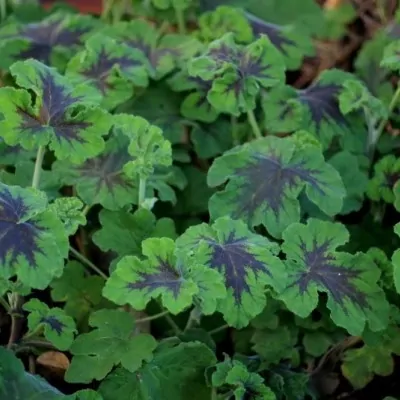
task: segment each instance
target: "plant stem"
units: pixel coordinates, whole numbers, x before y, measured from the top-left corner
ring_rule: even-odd
[[[141,323],[150,321],[158,319],[167,315],[168,313],[169,315],[169,311],[165,310],[165,311],[159,313],[146,317],[139,319],[136,320],[136,323]]]
[[[233,145],[236,146],[240,144],[240,141],[238,135],[238,124],[237,117],[233,116],[231,116],[231,123],[232,135]]]
[[[0,303],[3,307],[7,313],[10,313],[10,306],[6,300],[2,297],[0,297]]]
[[[183,35],[186,34],[186,29],[185,18],[183,9],[175,7],[175,13],[177,21],[179,33]]]
[[[209,336],[210,335],[213,335],[222,331],[229,328],[229,325],[225,324],[226,325],[223,325],[212,330],[208,331]]]
[[[14,343],[18,338],[20,325],[19,323],[21,316],[20,314],[14,311],[15,312],[11,312],[11,326],[9,340],[7,346],[8,349],[12,349],[11,348]],[[15,308],[18,309],[21,307],[22,299],[18,294],[12,292],[11,297],[13,299],[12,303],[13,303]]]
[[[390,116],[398,102],[400,98],[400,86],[398,86],[392,98],[388,107],[388,119],[382,119],[377,127],[369,132],[368,147],[368,152],[372,160],[374,153],[378,141],[387,123]],[[368,122],[368,116],[367,119]]]
[[[106,280],[108,279],[107,275],[102,271],[94,264],[88,259],[72,247],[70,245],[69,251],[80,261],[85,265],[94,271],[99,275]]]
[[[86,216],[91,208],[93,206],[89,205],[86,205],[82,211],[83,215],[84,215]]]
[[[248,120],[252,128],[254,134],[257,139],[263,137],[259,127],[256,120],[253,110],[248,110],[247,113]]]
[[[172,318],[169,314],[169,313],[165,315],[164,316],[164,317],[168,323],[174,331],[175,334],[178,335],[182,333],[181,329],[179,327]]]
[[[146,198],[146,178],[144,178],[140,177],[139,184],[138,206],[141,207],[144,202]]]
[[[31,186],[36,189],[40,188],[39,187],[40,178],[42,165],[45,153],[46,147],[44,146],[40,146],[37,152],[37,154],[35,163],[33,176],[32,180],[32,184]]]

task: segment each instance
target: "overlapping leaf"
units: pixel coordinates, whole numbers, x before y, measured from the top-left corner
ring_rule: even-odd
[[[256,400],[275,400],[276,397],[272,390],[264,384],[264,379],[257,373],[248,371],[245,365],[239,361],[226,358],[226,360],[216,365],[216,369],[211,378],[212,386],[219,389],[226,395],[227,393],[232,393],[234,400],[240,400],[249,396],[250,396]]]
[[[394,40],[384,48],[383,58],[381,62],[381,66],[393,71],[399,71],[400,69],[400,40]]]
[[[182,236],[177,239],[177,247],[180,254],[193,254],[193,259],[196,264],[203,265],[218,272],[223,278],[228,294],[222,299],[218,301],[217,311],[223,313],[225,320],[232,326],[240,328],[246,326],[250,320],[262,311],[266,303],[265,288],[268,284],[278,290],[284,283],[285,277],[282,264],[275,254],[277,247],[267,239],[251,232],[243,222],[233,220],[229,218],[220,218],[211,226],[203,224],[189,228]]]
[[[103,96],[102,105],[108,109],[112,109],[129,99],[134,94],[134,87],[146,87],[148,83],[148,76],[150,67],[147,59],[143,53],[138,49],[132,49],[124,44],[117,41],[102,34],[96,34],[85,42],[85,49],[80,52],[73,57],[68,64],[66,74],[79,77],[83,80],[92,84]]]
[[[0,66],[5,69],[8,69],[12,63],[18,60],[22,60],[33,58],[46,64],[55,66],[63,69],[69,58],[84,41],[88,35],[100,26],[99,21],[88,15],[72,14],[68,14],[61,12],[57,12],[38,22],[25,24],[21,23],[10,23],[5,25],[0,31],[0,51],[2,55],[0,62]]]
[[[145,239],[153,237],[168,237],[175,240],[176,234],[173,220],[166,218],[156,219],[155,215],[150,211],[145,209],[140,209],[132,213],[121,211],[114,211],[102,210],[99,215],[101,228],[93,234],[93,241],[103,252],[112,251],[116,253],[121,257],[126,255],[137,256],[142,256],[141,245]]]
[[[7,279],[17,275],[18,279],[26,286],[43,290],[53,278],[61,275],[64,263],[68,250],[68,242],[66,233],[62,223],[53,212],[47,209],[47,202],[44,193],[29,189],[25,189],[15,186],[10,186],[0,183],[0,274],[3,278]]]
[[[139,50],[146,56],[151,67],[151,77],[158,80],[170,73],[174,68],[190,59],[202,46],[194,37],[175,34],[168,34],[161,36],[153,26],[147,21],[137,19],[129,22],[119,22],[110,27],[104,28],[101,32],[121,42],[130,47],[135,54]]]
[[[204,305],[203,307],[208,314],[213,313],[216,307],[216,300],[224,296],[224,288],[221,277],[214,271],[209,271],[201,265],[196,265],[191,269],[184,263],[176,258],[174,241],[167,238],[153,238],[144,240],[142,244],[144,260],[131,256],[127,256],[121,260],[107,282],[103,291],[104,296],[121,305],[128,303],[138,310],[143,310],[152,298],[161,298],[163,306],[171,312],[177,314],[190,306],[193,302],[193,297],[197,295]]]
[[[101,299],[101,292],[104,285],[104,280],[99,276],[85,276],[85,270],[81,264],[74,261],[69,261],[65,267],[61,277],[56,279],[50,284],[51,288],[51,297],[56,302],[65,302],[64,309],[67,314],[74,318],[79,322],[91,311],[93,307],[100,303]]]
[[[213,80],[212,85],[207,95],[207,99],[216,110],[237,116],[255,108],[257,96],[262,88],[269,88],[285,81],[285,66],[281,55],[267,37],[263,35],[258,39],[247,46],[239,46],[234,41],[232,33],[227,33],[221,38],[210,43],[206,52],[202,55],[193,59],[190,63],[188,69],[190,76],[206,81]]]
[[[364,150],[367,134],[363,115],[353,114],[346,116],[340,111],[338,98],[344,82],[353,78],[351,74],[333,69],[322,72],[317,79],[307,88],[298,90],[288,85],[280,85],[263,94],[262,106],[265,114],[264,119],[265,127],[269,132],[282,133],[303,129],[317,136],[323,145],[324,149],[329,149],[335,139],[340,139],[341,145],[349,151],[356,151],[360,152]],[[358,132],[357,137],[353,132]]]
[[[89,159],[80,165],[75,165],[65,162],[55,162],[53,166],[53,173],[57,175],[63,184],[74,185],[77,195],[82,199],[85,204],[91,205],[100,204],[105,208],[111,210],[117,210],[129,204],[137,204],[138,196],[138,184],[137,179],[128,177],[123,170],[124,165],[134,158],[128,154],[129,139],[120,132],[113,130],[105,145],[105,149],[99,156]]]
[[[370,179],[367,190],[367,194],[370,199],[374,201],[383,201],[390,204],[394,203],[395,199],[394,188],[395,184],[400,180],[400,159],[393,155],[387,155],[374,164],[374,176]]]
[[[28,324],[29,332],[37,332],[39,328],[44,328],[44,335],[49,342],[50,342],[60,350],[68,350],[73,341],[76,330],[74,320],[69,316],[60,308],[50,308],[45,304],[36,299],[32,299],[24,305],[24,310],[29,311],[28,320]]]
[[[185,400],[189,398],[193,400],[202,400],[211,398],[211,388],[207,386],[205,378],[205,370],[215,364],[216,358],[213,351],[203,343],[197,342],[191,342],[161,346],[154,352],[153,359],[134,374],[122,368],[118,368],[101,383],[99,390],[105,400],[112,400],[116,398],[120,400],[151,400],[155,398],[170,400]]]
[[[59,74],[53,69],[35,60],[30,60],[14,63],[10,70],[20,89],[6,87],[0,89],[0,97],[2,104],[1,113],[3,117],[0,123],[0,134],[8,145],[20,144],[23,148],[30,150],[40,146],[48,146],[54,151],[57,158],[62,160],[67,159],[74,163],[78,163],[96,155],[102,151],[104,147],[103,135],[107,134],[111,123],[109,116],[97,106],[99,98],[86,94],[86,85],[74,86],[64,77]]]
[[[119,310],[109,310],[103,309],[92,314],[89,323],[95,329],[90,332],[82,334],[76,338],[70,350],[73,355],[71,364],[65,375],[66,381],[72,383],[89,383],[94,379],[101,380],[116,366],[122,365],[127,370],[131,372],[137,371],[141,366],[144,361],[149,362],[152,358],[152,354],[157,345],[156,341],[151,335],[145,334],[135,334],[134,330],[135,326],[134,320],[130,314]]]
[[[284,232],[282,249],[286,255],[285,268],[288,275],[287,285],[280,296],[290,310],[301,317],[306,317],[318,306],[318,292],[325,292],[328,296],[327,306],[331,312],[331,317],[335,324],[344,328],[353,335],[361,335],[367,323],[371,330],[376,331],[382,330],[387,326],[389,307],[383,292],[377,283],[380,272],[370,257],[362,253],[351,254],[337,251],[336,248],[345,244],[349,239],[349,233],[343,225],[309,218],[307,225],[295,223],[288,227]]]
[[[308,198],[325,213],[332,216],[341,211],[345,194],[345,190],[339,174],[332,166],[325,162],[320,149],[313,146],[303,148],[297,146],[289,139],[284,139],[270,136],[233,149],[215,160],[208,173],[208,184],[212,187],[216,187],[229,180],[224,190],[216,193],[210,200],[209,208],[212,218],[228,215],[236,219],[241,219],[247,222],[252,226],[264,225],[271,235],[278,237],[286,227],[300,218],[300,207],[297,199],[304,188]]]

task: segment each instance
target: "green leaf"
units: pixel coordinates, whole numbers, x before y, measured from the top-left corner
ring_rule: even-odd
[[[292,223],[300,220],[300,208],[297,198],[304,189],[309,200],[331,217],[341,211],[345,194],[345,189],[339,174],[332,166],[325,162],[320,149],[313,146],[298,149],[290,139],[280,138],[269,136],[235,148],[215,160],[208,173],[208,184],[212,187],[219,186],[228,180],[225,189],[214,194],[210,200],[209,209],[213,219],[226,215],[246,221],[250,226],[264,225],[270,234],[279,238],[283,230]]]
[[[84,205],[82,201],[76,197],[63,197],[55,199],[53,203],[50,204],[48,208],[54,212],[63,223],[68,236],[74,235],[80,226],[86,225],[86,216],[82,213]]]
[[[41,399],[52,400],[61,400],[65,398],[65,396],[55,388],[50,385],[38,375],[32,375],[24,371],[24,366],[20,360],[16,358],[12,351],[4,348],[5,347],[0,347],[0,398],[4,399],[43,400]]]
[[[152,358],[152,354],[157,345],[156,341],[151,335],[145,334],[135,334],[135,325],[134,320],[130,314],[119,310],[107,310],[103,309],[92,314],[89,321],[90,325],[95,328],[91,332],[82,334],[76,338],[70,349],[73,356],[70,366],[65,375],[65,381],[72,383],[90,383],[93,379],[102,380],[116,366],[121,365],[130,372],[134,372],[140,369],[144,361],[149,362]]]
[[[104,281],[102,277],[93,275],[85,276],[85,270],[81,264],[75,261],[71,261],[66,264],[62,277],[56,279],[50,284],[51,288],[51,297],[56,302],[65,302],[64,309],[67,314],[74,318],[79,322],[90,313],[93,307],[100,303],[102,289],[104,285]]]
[[[318,305],[319,299],[318,292],[325,292],[328,296],[327,306],[331,312],[331,317],[336,325],[345,328],[351,335],[360,335],[363,331],[366,324],[374,331],[382,330],[387,326],[389,308],[383,292],[377,283],[380,272],[370,257],[362,253],[351,254],[337,251],[336,248],[345,244],[349,239],[348,230],[341,224],[313,219],[309,219],[306,225],[295,222],[284,231],[282,250],[286,255],[285,268],[289,277],[285,289],[281,292],[280,297],[291,311],[303,318],[308,316]]]
[[[373,345],[364,344],[362,348],[347,350],[344,355],[344,359],[341,368],[343,374],[350,382],[355,389],[360,389],[366,386],[373,379],[375,374],[382,376],[389,376],[393,373],[394,367],[394,361],[391,354],[400,355],[400,331],[397,327],[393,327],[384,334],[380,339],[380,343]]]
[[[221,312],[229,325],[241,328],[247,325],[251,319],[261,312],[266,304],[265,290],[266,284],[278,289],[286,282],[281,262],[275,255],[278,247],[266,238],[251,232],[242,221],[236,221],[226,217],[218,219],[212,226],[202,224],[190,228],[176,241],[178,254],[184,259],[188,256],[195,263],[217,271],[223,278],[228,294],[218,301],[217,311]]]
[[[44,335],[47,340],[60,350],[68,350],[73,342],[76,329],[74,320],[69,316],[67,316],[63,310],[59,308],[50,308],[44,303],[36,299],[32,299],[23,305],[24,310],[29,311],[28,322],[29,333],[37,332],[40,328],[44,328]]]
[[[130,304],[134,309],[143,310],[151,299],[160,297],[164,307],[174,314],[180,313],[191,305],[193,301],[193,296],[197,294],[199,289],[196,284],[190,276],[185,276],[184,266],[179,263],[174,255],[175,245],[173,239],[163,238],[153,238],[142,241],[143,255],[147,258],[143,260],[133,256],[126,256],[118,263],[116,268],[107,281],[103,291],[104,296],[119,305]]]
[[[52,169],[54,174],[58,176],[60,181],[65,185],[74,186],[77,194],[85,204],[90,205],[100,204],[105,208],[111,210],[118,210],[128,205],[137,204],[138,198],[138,182],[137,177],[131,178],[124,173],[124,167],[133,157],[129,155],[127,150],[129,143],[129,139],[119,131],[114,129],[106,142],[104,151],[98,156],[87,160],[82,165],[76,165],[61,161],[56,161],[53,165]]]
[[[138,49],[133,49],[128,46],[102,34],[95,34],[88,39],[85,43],[85,49],[80,52],[73,57],[68,64],[66,74],[83,82],[90,83],[103,96],[102,106],[108,109],[112,109],[128,100],[134,93],[135,87],[146,87],[148,84],[148,79],[151,67],[145,55]]]
[[[400,292],[400,249],[397,249],[394,253],[392,257],[393,268],[393,272],[394,284],[396,289],[399,294]],[[396,235],[400,236],[400,223],[397,223],[394,228]]]
[[[52,279],[61,275],[64,264],[64,260],[68,254],[68,239],[63,225],[54,212],[47,208],[47,200],[43,192],[31,189],[24,189],[17,186],[8,186],[0,183],[0,277],[8,279],[16,275],[23,285],[38,289],[45,289]]]
[[[152,360],[146,364],[134,374],[130,373],[122,368],[118,368],[101,383],[99,390],[105,400],[148,400],[158,399],[173,400],[202,400],[211,398],[211,390],[205,383],[205,369],[215,364],[216,357],[209,347],[202,343],[196,342],[190,342],[169,346],[160,346],[155,352]]]
[[[370,180],[367,189],[367,194],[370,199],[377,202],[380,201],[391,204],[395,202],[394,186],[400,178],[400,159],[393,155],[387,155],[374,164],[374,175]]]
[[[93,390],[89,389],[85,389],[77,392],[71,395],[67,396],[66,395],[66,399],[73,400],[103,400],[102,396],[98,393]]]
[[[198,77],[206,81],[213,80],[212,86],[208,93],[207,98],[210,103],[216,110],[238,116],[242,113],[254,109],[256,104],[256,100],[262,88],[268,88],[285,81],[285,67],[280,53],[264,35],[246,47],[239,46],[234,42],[233,33],[227,33],[220,39],[213,41],[204,55],[194,58],[189,65],[189,74],[194,77]]]
[[[323,355],[328,349],[328,348],[334,344],[334,342],[331,336],[325,332],[316,330],[318,331],[313,332],[309,332],[305,333],[303,340],[303,344],[305,349],[308,354],[314,357],[319,357]]]
[[[383,58],[381,62],[381,66],[393,71],[400,71],[400,40],[396,40],[394,41],[393,41],[384,48]]]
[[[18,144],[28,151],[41,146],[49,145],[59,160],[69,160],[74,163],[79,163],[100,153],[104,148],[103,135],[107,134],[111,123],[111,118],[101,108],[97,107],[99,99],[88,94],[86,85],[73,86],[68,79],[57,73],[55,69],[49,67],[33,59],[22,62],[17,62],[11,66],[10,70],[19,88],[4,87],[0,89],[1,112],[3,117],[0,121],[0,133],[6,143],[12,146]]]
[[[238,361],[226,358],[225,361],[216,365],[216,371],[213,373],[211,378],[213,387],[218,388],[224,392],[228,390],[232,392],[235,400],[240,400],[250,396],[256,400],[275,400],[276,396],[269,387],[265,386],[263,378],[259,374],[248,371],[245,365]]]
[[[132,53],[136,55],[138,51],[146,57],[151,68],[150,75],[153,79],[160,80],[179,66],[191,58],[202,48],[202,44],[194,37],[176,34],[170,34],[160,35],[159,33],[150,22],[140,19],[135,19],[128,22],[118,22],[101,30],[101,33],[114,39],[131,49]]]
[[[157,219],[151,211],[144,209],[139,209],[133,213],[129,213],[125,211],[114,211],[102,210],[99,215],[99,218],[102,228],[94,233],[92,238],[95,244],[104,252],[111,251],[115,252],[121,257],[126,255],[137,256],[141,256],[142,252],[141,245],[144,240],[151,237],[168,237],[174,240],[177,236],[173,220],[166,218]]]
[[[161,129],[156,126],[151,124],[143,118],[125,114],[119,114],[115,119],[116,130],[120,130],[129,137],[130,141],[128,148],[128,153],[135,159],[126,163],[123,169],[126,174],[134,177],[139,175],[140,177],[147,178],[152,175],[156,166],[162,166],[169,167],[172,163],[172,150],[170,141],[164,139]]]

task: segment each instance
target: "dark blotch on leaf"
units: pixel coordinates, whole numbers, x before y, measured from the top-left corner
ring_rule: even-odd
[[[50,317],[45,317],[41,318],[40,322],[46,324],[50,326],[52,330],[56,332],[59,335],[61,335],[63,331],[63,330],[66,326],[65,324],[60,321],[60,320],[53,316],[48,316]]]

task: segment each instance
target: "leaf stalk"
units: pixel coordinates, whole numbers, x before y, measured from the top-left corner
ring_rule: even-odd
[[[69,250],[75,257],[85,265],[102,277],[103,279],[107,280],[108,278],[106,274],[101,270],[93,263],[88,259],[71,246],[69,249]]]
[[[263,136],[259,127],[256,120],[253,110],[248,110],[247,113],[248,121],[251,126],[252,130],[254,134],[257,139],[262,138]]]

